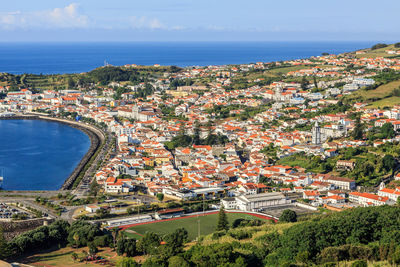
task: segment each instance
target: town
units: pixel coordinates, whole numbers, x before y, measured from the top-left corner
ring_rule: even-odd
[[[95,70],[100,82],[69,79],[66,88],[59,90],[32,88],[22,85],[29,84],[24,76],[17,83],[5,73],[0,79],[5,85],[0,88],[2,117],[11,117],[17,114],[45,114],[93,124],[112,134],[115,141],[115,152],[96,171],[91,183],[98,193],[118,198],[136,194],[148,195],[150,203],[157,199],[172,202],[196,200],[209,200],[230,210],[261,212],[276,218],[287,208],[306,213],[322,207],[326,210],[337,211],[359,206],[395,205],[400,194],[400,178],[398,158],[400,154],[400,85],[399,80],[400,60],[400,46],[378,48],[380,55],[373,58],[374,48],[338,55],[329,55],[281,62],[182,68],[167,68],[157,65],[144,70],[152,73],[144,80],[139,76],[144,67],[129,65],[120,67],[106,66]],[[83,212],[87,215],[94,214],[101,206],[89,203]],[[108,70],[110,79],[103,78]],[[132,224],[132,217],[125,220]],[[87,185],[86,195],[90,192]]]

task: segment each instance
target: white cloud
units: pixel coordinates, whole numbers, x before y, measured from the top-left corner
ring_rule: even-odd
[[[89,26],[89,18],[85,15],[81,14],[79,8],[79,4],[75,3],[73,3],[61,8],[56,8],[49,10],[44,10],[29,12],[23,12],[19,11],[11,12],[0,14],[0,27],[7,29],[24,28],[28,29],[35,28],[83,28]]]
[[[158,30],[177,31],[184,30],[187,28],[179,25],[173,26],[169,26],[164,24],[157,18],[152,18],[144,16],[139,17],[135,16],[131,16],[128,20],[128,26],[133,29],[140,30]]]
[[[129,18],[130,26],[135,29],[153,29],[151,30],[160,29],[166,29],[166,26],[161,23],[157,18],[149,18],[145,16],[139,17],[133,16]]]
[[[88,17],[79,13],[79,4],[73,3],[63,8],[56,8],[44,14],[48,16],[48,20],[53,23],[57,26],[62,27],[86,27],[88,24]]]

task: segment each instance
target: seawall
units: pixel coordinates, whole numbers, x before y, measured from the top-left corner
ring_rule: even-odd
[[[91,158],[95,155],[97,151],[101,146],[105,138],[104,133],[95,127],[81,122],[77,122],[59,118],[47,116],[37,115],[31,115],[20,115],[8,117],[0,117],[0,120],[42,120],[51,121],[59,123],[64,124],[77,129],[83,132],[88,135],[91,144],[87,152],[83,157],[79,163],[63,184],[60,189],[63,190],[67,190],[71,189],[75,181],[82,172],[84,171],[85,167],[89,162]]]

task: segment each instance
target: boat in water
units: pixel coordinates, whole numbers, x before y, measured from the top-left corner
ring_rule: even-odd
[[[3,179],[4,175],[3,177],[3,171],[4,170],[0,169],[0,189],[2,189],[3,182],[4,178]]]

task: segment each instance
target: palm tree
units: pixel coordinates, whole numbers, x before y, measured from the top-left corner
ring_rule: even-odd
[[[113,238],[114,248],[114,250],[116,246],[116,242],[118,231],[119,233],[119,228],[117,227],[111,229],[111,233]]]

